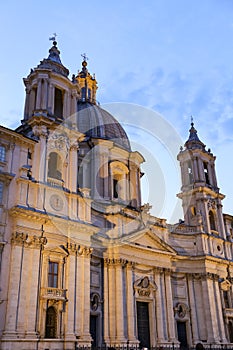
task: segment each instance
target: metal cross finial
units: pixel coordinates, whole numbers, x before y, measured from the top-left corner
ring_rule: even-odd
[[[87,55],[85,54],[87,53],[84,53],[80,55],[82,56],[84,61],[87,61],[88,59]]]
[[[55,33],[53,33],[53,36],[49,38],[49,40],[54,41],[56,41],[57,34]]]

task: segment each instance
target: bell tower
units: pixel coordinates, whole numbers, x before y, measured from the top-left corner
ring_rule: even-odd
[[[182,201],[185,223],[188,225],[197,225],[201,226],[203,231],[224,238],[226,238],[222,212],[222,200],[226,197],[219,192],[215,169],[215,157],[209,148],[207,151],[203,142],[199,138],[192,120],[189,132],[189,137],[184,146],[180,151],[177,158],[180,163],[182,182],[181,192],[177,195]]]

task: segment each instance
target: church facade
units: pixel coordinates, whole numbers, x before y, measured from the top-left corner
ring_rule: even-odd
[[[149,205],[141,203],[140,178],[142,174],[139,166],[145,161],[140,152],[132,151],[127,135],[116,119],[96,103],[97,81],[89,72],[85,55],[82,64],[81,72],[69,79],[69,70],[62,64],[55,40],[47,58],[41,61],[24,80],[26,91],[24,117],[20,126],[15,130],[0,127],[0,282],[0,349],[49,350],[75,349],[79,347],[122,347],[129,348],[176,347],[189,348],[201,343],[205,346],[233,347],[233,216],[221,212],[224,195],[220,193],[215,172],[215,157],[199,138],[192,122],[187,141],[178,154],[181,170],[182,184],[181,191],[178,195],[183,205],[184,221],[171,226],[166,220],[152,216],[149,211]]]

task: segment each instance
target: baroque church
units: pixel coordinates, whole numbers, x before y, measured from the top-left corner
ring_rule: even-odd
[[[193,122],[183,148],[177,151],[181,170],[182,186],[178,196],[183,205],[184,221],[171,225],[164,219],[152,216],[149,211],[150,205],[141,203],[140,179],[142,175],[140,168],[144,160],[143,155],[136,151],[132,151],[126,132],[113,116],[96,103],[97,80],[88,70],[85,55],[80,71],[70,79],[68,70],[62,63],[55,39],[47,57],[38,64],[24,80],[26,91],[24,116],[20,126],[15,130],[0,126],[0,282],[0,350],[54,350],[103,347],[135,349],[140,348],[190,348],[201,342],[206,347],[233,347],[233,216],[222,213],[224,195],[220,193],[215,171],[215,157],[199,138]]]

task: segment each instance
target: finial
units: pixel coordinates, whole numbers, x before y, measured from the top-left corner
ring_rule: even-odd
[[[83,53],[82,55],[81,53],[81,57],[83,57],[83,59],[85,62],[89,59],[86,54],[87,53]]]
[[[56,46],[57,45],[57,41],[56,40],[57,34],[55,33],[53,33],[53,36],[48,39],[51,41],[53,41],[53,45]]]
[[[192,115],[191,116],[191,125],[193,128],[194,124],[194,119]]]

